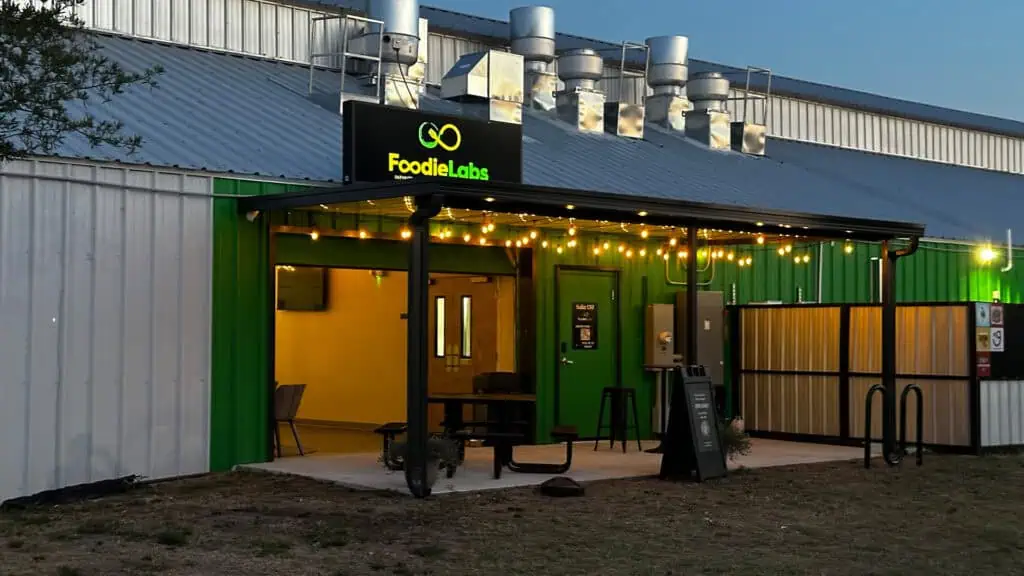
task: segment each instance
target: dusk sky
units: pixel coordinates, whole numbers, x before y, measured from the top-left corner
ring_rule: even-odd
[[[1019,28],[1024,19],[1024,0],[860,0],[856,2],[833,0],[731,0],[724,2],[681,0],[548,0],[542,3],[519,0],[424,0],[423,4],[507,21],[509,8],[538,3],[555,8],[557,31],[611,41],[640,41],[653,35],[678,34],[690,37],[690,57],[737,66],[751,65],[771,68],[776,74],[979,113],[1024,120],[1024,37]]]

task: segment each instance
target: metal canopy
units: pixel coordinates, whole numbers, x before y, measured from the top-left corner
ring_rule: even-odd
[[[453,208],[613,221],[634,224],[685,226],[699,226],[703,228],[726,228],[738,231],[768,233],[788,233],[820,238],[878,241],[899,238],[914,238],[924,235],[924,225],[912,223],[765,210],[750,207],[675,200],[661,198],[497,182],[466,182],[443,179],[425,179],[405,182],[363,183],[331,188],[312,189],[305,192],[239,198],[239,205],[242,212],[298,209],[326,205],[407,197],[417,198],[418,203],[429,196],[443,196],[443,206]]]
[[[882,318],[883,448],[888,464],[899,463],[895,451],[895,348],[895,260],[914,252],[925,229],[919,224],[760,210],[753,208],[507,183],[471,182],[432,179],[414,181],[358,184],[293,193],[238,198],[240,210],[250,216],[261,211],[295,210],[358,202],[410,197],[412,209],[408,221],[410,230],[407,314],[407,416],[408,444],[404,467],[407,485],[414,496],[425,497],[431,493],[428,478],[427,378],[428,334],[429,221],[447,208],[612,221],[628,224],[661,225],[687,228],[687,245],[691,254],[696,252],[698,227],[767,234],[789,234],[826,239],[882,241],[884,269],[881,280],[884,288]],[[688,290],[688,357],[696,358],[697,290]],[[910,238],[910,247],[900,250],[890,249],[891,239]],[[696,266],[687,266],[687,281],[690,286],[697,284]],[[268,273],[274,278],[272,256]],[[269,226],[270,218],[261,219]]]

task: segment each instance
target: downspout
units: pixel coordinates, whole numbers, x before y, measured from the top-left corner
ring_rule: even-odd
[[[819,242],[818,247],[817,277],[816,296],[816,303],[822,303],[823,287],[823,250],[824,242]]]
[[[1013,256],[1012,233],[1012,229],[1007,229],[1007,264],[1001,268],[1001,272],[1008,272],[1012,270],[1013,266],[1013,262],[1014,254]]]
[[[919,237],[910,239],[910,246],[897,250],[890,249],[888,240],[882,243],[882,316],[881,320],[882,350],[882,385],[884,389],[883,402],[883,456],[888,465],[897,465],[903,457],[897,453],[896,422],[896,304],[895,270],[898,259],[915,253],[919,246]]]

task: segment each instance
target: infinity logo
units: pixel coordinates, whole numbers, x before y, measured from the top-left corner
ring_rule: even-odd
[[[420,144],[427,149],[433,149],[439,146],[445,151],[452,152],[458,149],[461,144],[461,134],[458,128],[452,124],[446,124],[439,128],[433,122],[424,122],[419,126],[418,133]],[[454,143],[450,144],[444,141],[445,134],[450,132],[453,133]]]

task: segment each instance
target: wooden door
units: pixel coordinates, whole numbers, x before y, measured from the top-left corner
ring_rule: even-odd
[[[428,393],[473,393],[473,377],[481,373],[495,371],[497,366],[497,285],[486,277],[439,276],[433,278],[430,290],[430,316],[428,342],[431,353],[428,378]],[[428,410],[428,422],[430,430],[439,431],[443,415],[443,406],[431,404]],[[468,407],[463,418],[471,418]]]

